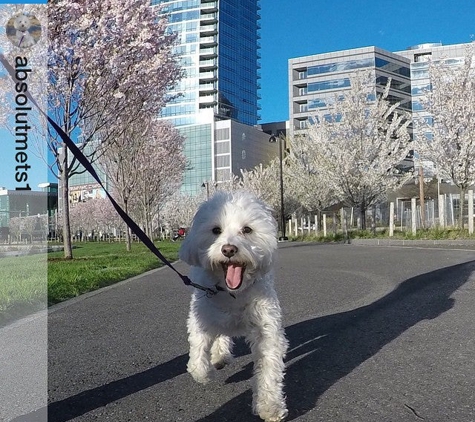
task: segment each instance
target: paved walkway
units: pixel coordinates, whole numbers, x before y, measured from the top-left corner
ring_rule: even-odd
[[[286,392],[290,414],[288,420],[315,422],[448,421],[475,422],[475,326],[474,322],[475,286],[475,255],[473,251],[421,246],[416,248],[331,244],[288,244],[280,244],[277,282],[290,349],[287,358]],[[49,317],[49,422],[71,421],[256,422],[260,419],[250,416],[252,363],[247,346],[241,341],[236,342],[236,361],[218,373],[217,380],[205,386],[197,385],[185,371],[187,358],[186,321],[189,291],[169,269],[160,269],[52,308]],[[44,409],[18,416],[15,421],[33,421]],[[186,266],[179,262],[178,267],[186,273]]]

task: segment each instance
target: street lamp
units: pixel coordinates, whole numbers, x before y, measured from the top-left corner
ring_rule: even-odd
[[[206,187],[207,200],[209,200],[210,193],[209,188],[209,183],[210,182],[206,181],[201,185],[202,188]]]
[[[207,200],[209,200],[210,196],[210,182],[208,181],[204,181],[201,186],[202,188],[206,188]],[[211,185],[215,188],[217,188],[218,184],[216,182]]]
[[[281,217],[281,224],[282,236],[278,240],[284,241],[289,239],[286,235],[286,223],[284,209],[284,197],[283,174],[283,160],[282,145],[283,137],[280,135],[276,136],[272,134],[268,141],[271,143],[276,143],[278,138],[279,157],[280,173],[279,171],[280,185],[280,199],[281,211],[280,209]]]

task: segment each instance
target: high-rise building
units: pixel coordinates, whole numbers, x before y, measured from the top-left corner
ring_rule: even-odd
[[[351,87],[351,75],[358,71],[366,70],[374,73],[376,92],[381,93],[391,77],[391,84],[388,99],[391,103],[401,102],[399,108],[411,112],[411,93],[410,60],[406,58],[376,47],[367,47],[295,58],[289,60],[289,108],[290,130],[291,135],[307,127],[308,122],[318,109],[326,108],[328,102]]]
[[[258,113],[259,49],[259,0],[244,0],[237,2],[233,0],[171,0],[152,0],[152,6],[160,4],[162,12],[168,15],[168,29],[178,34],[177,53],[181,54],[181,62],[186,75],[175,91],[182,94],[163,110],[162,117],[171,119],[176,125],[195,124],[201,122],[200,111],[210,109],[217,118],[234,120],[249,125],[257,125]]]
[[[259,0],[244,0],[237,2],[233,0],[164,0],[152,0],[152,6],[160,4],[162,12],[168,15],[168,30],[178,33],[178,44],[175,51],[181,56],[181,63],[185,71],[186,75],[174,92],[182,94],[163,109],[162,117],[171,119],[175,125],[201,124],[200,111],[211,109],[216,118],[231,119],[249,125],[256,125],[258,120],[259,46]]]
[[[236,153],[244,139],[247,145],[246,154],[248,162],[266,162],[276,147],[268,142],[269,136],[252,127],[258,122],[259,58],[259,36],[260,5],[258,0],[244,0],[237,2],[233,0],[175,0],[169,1],[151,0],[152,7],[160,4],[162,12],[167,14],[169,23],[168,30],[178,33],[178,44],[176,48],[186,75],[171,94],[180,94],[162,110],[161,118],[169,120],[185,135],[185,152],[190,164],[185,174],[182,190],[192,194],[197,193],[205,183],[212,181],[217,183],[230,179],[231,173],[243,168],[249,168],[242,158],[242,152]],[[228,147],[223,140],[223,120],[229,120],[228,128],[234,136],[228,139]]]

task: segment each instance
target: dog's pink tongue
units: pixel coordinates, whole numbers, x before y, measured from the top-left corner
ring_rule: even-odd
[[[242,273],[243,267],[232,264],[231,264],[227,267],[226,280],[226,284],[227,284],[229,288],[234,289],[238,288],[241,282],[242,278]]]

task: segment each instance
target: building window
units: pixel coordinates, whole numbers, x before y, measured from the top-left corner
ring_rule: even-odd
[[[338,62],[320,65],[313,66],[309,67],[307,72],[308,76],[321,74],[328,73],[339,72],[374,66],[374,58],[365,58],[367,59],[354,60],[342,62]]]
[[[394,89],[408,93],[410,93],[411,89],[410,82],[409,80],[403,81],[402,81],[392,78],[391,81],[391,88]],[[376,80],[376,84],[382,86],[386,86],[388,82],[388,77],[384,76],[378,76]]]
[[[342,79],[337,79],[325,81],[310,83],[308,85],[308,92],[322,91],[326,90],[346,88],[351,86],[350,78],[340,78]]]
[[[319,98],[315,98],[308,101],[308,109],[313,109],[317,108],[326,107],[327,105],[326,101],[323,99]]]
[[[230,139],[230,132],[229,128],[224,128],[220,129],[216,129],[215,134],[217,142],[218,141],[222,140],[226,140]]]
[[[228,141],[224,142],[217,142],[215,145],[215,153],[218,154],[225,154],[230,152],[230,142]]]
[[[229,167],[230,165],[230,156],[228,153],[227,155],[223,155],[219,156],[216,157],[216,166],[217,168],[224,167]]]
[[[389,72],[398,74],[408,78],[410,77],[410,70],[409,68],[397,63],[391,62],[388,61],[381,58],[377,57],[375,61],[375,63],[376,67],[384,70]]]
[[[423,111],[424,109],[423,105],[418,101],[413,101],[412,104],[412,111]]]
[[[414,62],[426,62],[430,61],[432,54],[433,53],[425,53],[421,54],[415,54],[414,57]]]

